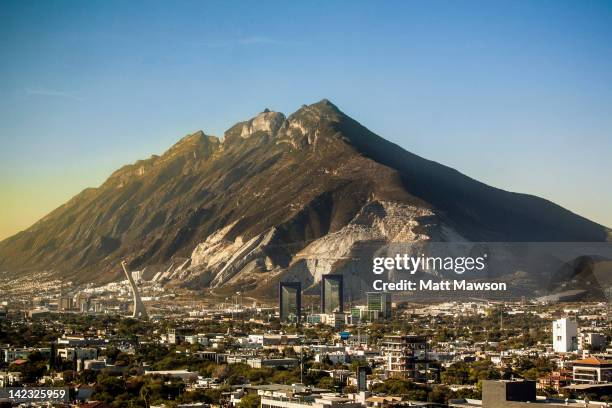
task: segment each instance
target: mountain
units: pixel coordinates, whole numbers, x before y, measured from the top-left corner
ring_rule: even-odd
[[[583,299],[602,301],[606,301],[609,295],[606,291],[606,288],[612,288],[612,260],[597,256],[580,256],[564,264],[556,274],[556,279],[550,282],[550,286],[549,291],[551,295],[565,292],[568,284],[572,291],[579,291]]]
[[[67,280],[107,282],[121,277],[120,260],[127,259],[131,269],[145,268],[158,279],[193,287],[240,287],[254,292],[269,292],[278,279],[299,279],[313,286],[324,273],[335,272],[362,276],[360,285],[348,288],[357,294],[364,289],[366,263],[350,267],[351,260],[364,259],[382,246],[395,243],[452,242],[605,242],[611,238],[608,229],[538,197],[508,192],[485,185],[441,164],[421,158],[372,133],[327,100],[303,107],[289,116],[267,110],[249,120],[235,124],[220,139],[200,131],[185,137],[161,155],[142,160],[115,171],[100,187],[86,189],[24,231],[0,242],[0,269],[14,275],[47,269]]]

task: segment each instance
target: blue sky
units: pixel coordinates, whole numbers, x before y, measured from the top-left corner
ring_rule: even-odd
[[[489,184],[509,190],[539,195],[602,224],[612,227],[612,3],[608,1],[412,2],[307,1],[301,2],[241,2],[2,1],[0,13],[0,239],[28,226],[87,186],[97,186],[118,166],[162,152],[183,135],[199,129],[218,135],[238,121],[255,115],[266,107],[290,114],[304,104],[327,98],[371,130],[413,152],[448,165]]]

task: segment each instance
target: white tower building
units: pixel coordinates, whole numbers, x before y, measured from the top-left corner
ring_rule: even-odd
[[[148,317],[145,307],[141,300],[137,287],[131,273],[128,270],[125,261],[122,261],[121,264],[128,280],[132,291],[133,297],[133,313],[132,317],[137,318],[147,319]]]
[[[553,348],[555,352],[561,353],[565,353],[573,351],[577,349],[577,324],[575,321],[568,318],[561,318],[561,319],[553,321]]]

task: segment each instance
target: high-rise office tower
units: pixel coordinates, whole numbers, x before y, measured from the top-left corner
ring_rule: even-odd
[[[280,319],[282,321],[295,321],[299,322],[301,319],[301,282],[279,282],[279,297]]]
[[[343,313],[343,275],[335,275],[329,274],[327,275],[323,275],[321,281],[321,312],[328,314],[338,312]]]
[[[391,294],[387,292],[366,292],[367,304],[368,312],[378,312],[378,318],[387,318],[391,317]]]

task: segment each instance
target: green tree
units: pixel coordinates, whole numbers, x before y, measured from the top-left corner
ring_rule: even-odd
[[[260,404],[261,399],[259,395],[255,394],[247,394],[243,396],[242,396],[238,405],[238,408],[258,408]]]

